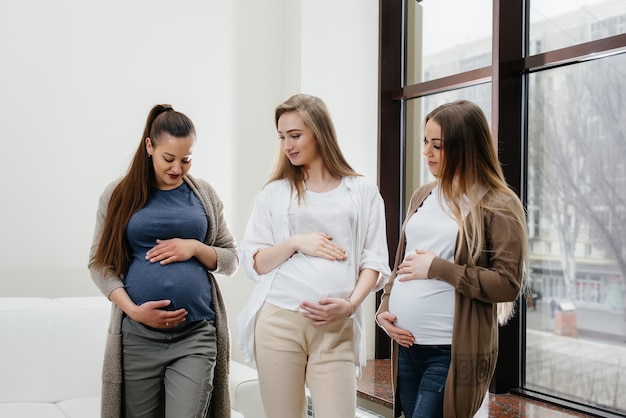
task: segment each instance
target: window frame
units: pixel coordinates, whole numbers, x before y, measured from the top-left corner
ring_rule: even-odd
[[[379,91],[378,176],[380,191],[386,203],[386,222],[390,260],[392,267],[406,207],[405,194],[406,104],[407,100],[488,82],[492,82],[491,125],[493,138],[499,148],[499,156],[507,182],[526,205],[527,151],[528,99],[527,84],[528,74],[626,52],[626,33],[536,54],[530,55],[528,46],[529,18],[526,12],[530,0],[493,0],[492,65],[424,82],[409,85],[405,83],[406,19],[408,2],[417,0],[379,0]],[[542,394],[524,390],[525,334],[525,304],[520,303],[520,313],[509,324],[500,328],[498,364],[489,392],[500,393],[513,392],[583,412],[598,413],[597,409]],[[376,326],[375,343],[375,358],[382,359],[391,357],[391,343],[385,332]],[[381,291],[376,298],[377,307],[380,301]]]

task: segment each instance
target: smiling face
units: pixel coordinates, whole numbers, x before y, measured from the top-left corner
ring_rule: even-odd
[[[179,138],[163,132],[154,146],[151,138],[146,138],[146,149],[151,158],[154,170],[155,178],[155,187],[162,190],[168,190],[173,189],[181,185],[183,181],[183,176],[188,172],[191,167],[192,158],[195,141],[195,136],[191,135]]]
[[[281,115],[277,123],[277,128],[283,152],[290,161],[292,165],[297,166],[310,167],[311,164],[321,161],[321,157],[318,144],[312,131],[305,124],[302,118],[298,112],[286,112]]]
[[[440,125],[432,119],[429,119],[425,126],[423,149],[423,154],[425,157],[429,170],[433,176],[438,177],[441,171],[441,164],[443,156],[442,130]]]

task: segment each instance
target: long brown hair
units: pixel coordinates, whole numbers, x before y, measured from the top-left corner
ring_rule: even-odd
[[[125,234],[126,228],[131,216],[145,205],[155,178],[153,164],[146,150],[146,138],[150,138],[153,147],[157,147],[160,141],[161,135],[165,133],[177,138],[182,138],[191,135],[195,136],[195,128],[191,120],[185,115],[176,111],[169,104],[158,104],[153,107],[149,113],[141,139],[127,173],[120,181],[112,193],[107,210],[94,258],[93,264],[105,271],[110,269],[115,276],[120,276],[126,273],[130,259],[128,246]]]
[[[441,170],[437,176],[443,198],[450,208],[459,226],[461,239],[457,241],[457,255],[463,246],[468,250],[470,266],[475,266],[485,246],[484,225],[483,220],[486,212],[494,212],[510,218],[517,234],[522,238],[523,252],[520,262],[520,270],[523,274],[522,281],[522,292],[526,291],[528,284],[527,270],[529,257],[525,211],[518,197],[508,186],[504,177],[486,118],[479,106],[467,100],[458,100],[437,107],[426,116],[425,124],[431,119],[440,125],[442,134],[442,147]],[[500,323],[506,322],[513,314],[513,304],[498,304]],[[467,204],[470,211],[465,210]]]
[[[338,144],[337,136],[331,116],[325,104],[320,98],[305,94],[296,94],[283,103],[277,106],[275,113],[275,122],[276,128],[281,115],[288,112],[297,112],[302,118],[305,124],[312,132],[319,148],[323,163],[333,176],[357,176],[361,175],[354,171],[345,158]],[[275,180],[286,179],[290,181],[292,190],[296,190],[300,202],[304,192],[304,169],[300,166],[294,166],[280,148],[275,167],[268,183]]]

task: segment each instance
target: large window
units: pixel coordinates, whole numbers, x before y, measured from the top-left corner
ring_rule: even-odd
[[[495,392],[514,391],[599,415],[626,414],[626,272],[626,132],[623,127],[626,120],[626,9],[622,0],[486,0],[467,2],[463,0],[381,0],[380,185],[387,207],[390,253],[394,253],[407,199],[414,189],[428,180],[428,173],[423,169],[420,145],[425,114],[440,103],[463,97],[478,103],[488,116],[507,180],[526,204],[531,255],[532,290],[515,320],[501,330],[499,363],[491,389]],[[378,334],[377,357],[387,357],[385,336]]]
[[[528,190],[527,207],[535,214],[538,231],[530,240],[532,253],[531,269],[534,299],[527,317],[526,387],[585,403],[626,413],[626,377],[623,372],[626,368],[626,329],[624,297],[624,279],[626,272],[626,140],[623,125],[626,115],[626,53],[529,75],[528,148]]]

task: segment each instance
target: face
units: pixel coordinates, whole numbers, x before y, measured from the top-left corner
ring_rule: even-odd
[[[282,150],[287,157],[294,166],[301,166],[308,167],[317,161],[321,161],[321,157],[318,146],[312,131],[307,127],[299,113],[295,112],[287,112],[280,115],[277,125]]]
[[[155,148],[150,138],[146,138],[146,149],[151,158],[155,175],[155,187],[162,190],[168,190],[173,189],[181,185],[183,181],[183,177],[189,170],[191,166],[195,137],[192,135],[180,138],[174,137],[166,133],[160,135],[158,144]]]
[[[441,170],[440,164],[442,161],[443,154],[442,147],[442,133],[441,126],[431,118],[425,125],[425,130],[423,148],[423,154],[426,160],[429,170],[433,176],[437,177]]]

